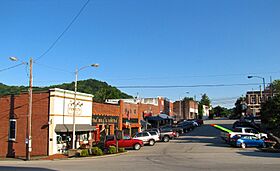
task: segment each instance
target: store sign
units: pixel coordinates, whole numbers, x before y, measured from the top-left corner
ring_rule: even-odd
[[[92,118],[92,125],[103,124],[117,124],[118,122],[118,117],[116,116],[99,116],[93,115]]]
[[[67,109],[68,113],[72,115],[74,112],[75,109],[75,115],[81,115],[82,113],[82,109],[83,103],[80,101],[76,101],[76,109],[74,105],[75,105],[74,101],[74,99],[72,102],[72,99],[68,105],[68,108]]]

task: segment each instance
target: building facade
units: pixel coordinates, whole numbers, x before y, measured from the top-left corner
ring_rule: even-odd
[[[32,121],[31,126],[32,146],[31,156],[43,156],[61,153],[68,148],[72,148],[73,121],[74,101],[74,92],[55,88],[48,91],[40,92],[33,92],[32,113],[31,119]],[[26,155],[26,146],[25,142],[26,138],[28,105],[29,97],[27,93],[23,93],[19,95],[9,95],[0,98],[0,114],[1,118],[0,123],[0,156],[7,157],[17,157]],[[75,113],[76,139],[75,144],[76,148],[83,144],[90,144],[95,127],[92,127],[92,95],[81,93],[77,93],[76,108]]]
[[[189,119],[193,119],[198,118],[198,103],[196,101],[192,100],[183,100],[179,101],[175,101],[173,104],[174,115],[174,119],[177,121]]]

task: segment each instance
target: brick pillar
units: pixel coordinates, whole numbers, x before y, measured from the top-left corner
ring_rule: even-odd
[[[122,130],[123,114],[124,104],[123,100],[120,100],[119,103],[120,107],[119,118],[119,130]]]
[[[140,109],[141,103],[140,101],[137,105],[138,119],[138,123],[139,127],[138,128],[138,132],[141,132],[141,121],[140,123],[141,119],[141,113]]]

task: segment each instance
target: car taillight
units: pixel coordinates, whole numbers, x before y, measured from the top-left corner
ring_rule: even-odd
[[[177,134],[175,132],[171,132],[173,133],[171,134],[175,136]]]

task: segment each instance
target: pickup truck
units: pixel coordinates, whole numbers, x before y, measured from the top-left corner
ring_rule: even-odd
[[[110,146],[116,146],[116,141],[118,141],[118,147],[121,148],[132,148],[136,150],[139,150],[142,146],[143,148],[143,142],[142,140],[132,139],[130,136],[126,135],[122,137],[124,138],[120,140],[116,140],[114,136],[111,138],[106,140],[105,143],[105,147],[108,148]]]
[[[221,138],[227,142],[227,143],[231,141],[229,140],[236,135],[253,135],[257,137],[258,138],[262,139],[266,139],[268,138],[267,134],[263,133],[260,133],[256,130],[252,128],[248,127],[236,127],[233,132],[221,132]]]

